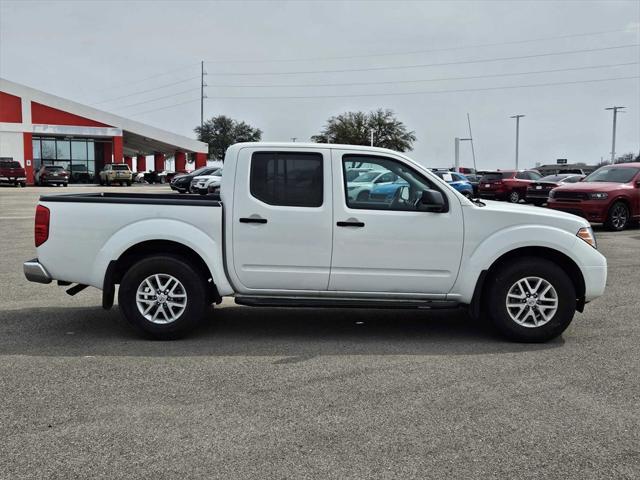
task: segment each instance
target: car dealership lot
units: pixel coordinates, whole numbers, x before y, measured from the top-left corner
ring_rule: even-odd
[[[197,478],[459,478],[482,477],[523,478],[637,478],[640,473],[640,388],[637,380],[640,376],[640,228],[614,234],[597,229],[600,250],[609,258],[608,291],[576,317],[562,339],[543,345],[509,344],[469,319],[463,311],[442,311],[271,309],[239,307],[228,301],[213,310],[208,321],[192,337],[176,342],[141,341],[121,319],[118,310],[102,311],[99,291],[90,288],[71,298],[59,286],[28,283],[22,275],[22,262],[36,255],[33,245],[33,213],[39,193],[68,193],[71,189],[106,190],[97,187],[0,189],[0,218],[3,243],[0,267],[0,477]],[[169,191],[168,186],[133,186],[109,190]]]

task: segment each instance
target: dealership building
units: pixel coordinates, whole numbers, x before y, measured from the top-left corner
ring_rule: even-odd
[[[175,170],[187,170],[187,163],[192,164],[189,169],[207,165],[208,144],[187,137],[169,132],[43,92],[23,85],[0,78],[0,158],[18,161],[25,167],[28,184],[33,183],[34,173],[42,165],[60,165],[69,171],[71,182],[94,182],[96,175],[106,163],[127,163],[133,171],[165,170],[165,158],[173,157]]]

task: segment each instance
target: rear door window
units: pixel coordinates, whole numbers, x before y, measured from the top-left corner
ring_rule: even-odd
[[[323,156],[319,153],[295,152],[254,152],[251,159],[250,178],[250,192],[252,196],[270,205],[281,206],[310,207],[320,207],[323,203]]]
[[[501,173],[497,172],[498,173],[490,173],[484,174],[481,178],[480,182],[489,182],[501,180],[505,177],[502,176],[505,174]]]

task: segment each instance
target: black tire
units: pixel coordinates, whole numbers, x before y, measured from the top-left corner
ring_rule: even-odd
[[[206,279],[189,263],[182,258],[166,255],[159,255],[145,258],[133,265],[126,273],[121,282],[118,293],[118,303],[126,319],[133,325],[143,332],[157,339],[166,340],[178,338],[195,328],[203,317],[209,303],[206,286]],[[174,320],[169,323],[161,324],[155,323],[144,317],[138,308],[136,298],[138,288],[144,280],[155,274],[168,274],[177,279],[183,286],[186,293],[187,302],[185,310]]]
[[[507,197],[507,200],[511,203],[519,203],[521,198],[520,192],[516,191],[518,190],[513,190],[512,193],[511,191]]]
[[[105,182],[106,186],[111,186],[111,181],[107,178],[106,177]]]
[[[359,201],[367,201],[369,198],[370,191],[362,191],[358,193],[356,200]]]
[[[129,188],[132,184],[132,180],[131,182],[130,180],[126,182],[126,184]]]
[[[576,298],[575,287],[568,274],[554,262],[543,258],[526,257],[513,261],[497,270],[488,280],[484,309],[498,331],[503,335],[513,341],[529,343],[538,343],[548,341],[562,334],[572,321],[576,308]],[[539,326],[525,326],[518,323],[512,318],[507,308],[507,295],[514,284],[526,277],[535,277],[545,280],[555,289],[557,301],[557,309],[549,320]],[[536,312],[537,320],[543,319]],[[533,307],[530,311],[534,312],[537,307]],[[533,323],[525,317],[529,324]],[[529,300],[524,298],[524,304]]]
[[[63,186],[66,187],[68,186],[68,183],[64,183]]]
[[[605,228],[612,231],[622,231],[628,226],[630,219],[630,214],[628,206],[623,201],[616,201],[609,209],[605,223]]]

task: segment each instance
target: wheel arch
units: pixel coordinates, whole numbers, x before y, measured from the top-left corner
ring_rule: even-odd
[[[582,312],[584,307],[585,301],[586,286],[583,274],[580,268],[572,258],[561,252],[552,248],[540,246],[526,246],[511,250],[496,258],[490,266],[481,272],[473,294],[473,298],[470,307],[471,314],[475,317],[479,316],[483,299],[486,298],[489,281],[496,272],[505,265],[519,258],[527,257],[542,258],[549,260],[560,266],[567,272],[575,288],[577,303],[577,310]]]
[[[214,278],[214,274],[201,256],[193,249],[179,242],[172,240],[157,239],[138,242],[127,249],[115,260],[111,261],[106,269],[103,287],[103,296],[102,300],[103,308],[108,309],[112,306],[115,291],[114,286],[120,283],[126,272],[136,263],[144,258],[156,255],[168,255],[182,258],[188,261],[206,280],[211,302],[220,303],[221,298]]]

